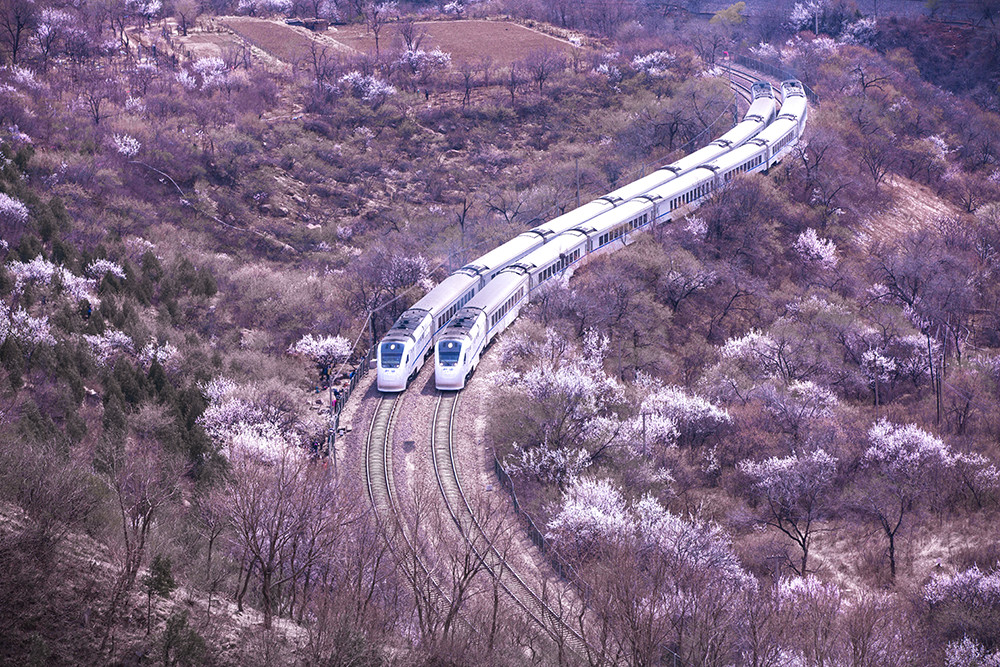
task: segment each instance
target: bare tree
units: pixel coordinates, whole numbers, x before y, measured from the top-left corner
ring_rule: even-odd
[[[12,65],[16,65],[28,35],[35,27],[40,7],[32,0],[1,0],[0,5],[0,42],[4,47]]]
[[[105,479],[118,517],[120,540],[114,546],[119,568],[113,586],[105,616],[105,630],[100,649],[102,653],[112,640],[117,618],[125,605],[144,560],[146,546],[154,519],[164,507],[179,491],[177,484],[181,471],[173,466],[169,458],[158,444],[150,441],[139,442],[129,437],[122,446],[108,442],[99,456]]]
[[[415,51],[419,49],[427,36],[427,32],[409,17],[399,22],[398,33],[404,44],[406,51]]]
[[[525,59],[524,64],[525,69],[528,71],[538,87],[539,94],[543,93],[543,88],[546,81],[555,73],[565,68],[565,60],[561,54],[551,49],[537,49],[530,52]]]
[[[373,36],[375,41],[376,58],[380,53],[380,36],[383,29],[388,22],[392,20],[397,14],[396,6],[395,2],[376,2],[365,3],[363,10],[363,14],[366,26]]]
[[[174,14],[178,22],[178,26],[181,31],[183,36],[187,36],[189,27],[196,19],[200,14],[202,10],[202,6],[199,0],[177,0],[174,4]]]
[[[476,201],[475,197],[471,197],[468,195],[464,195],[461,202],[453,212],[457,223],[459,224],[461,232],[461,239],[462,247],[465,248],[465,242],[466,228],[468,216]]]
[[[264,627],[270,629],[273,616],[279,609],[279,589],[284,583],[293,582],[312,565],[322,550],[330,547],[329,541],[332,517],[330,512],[332,471],[313,465],[295,452],[286,452],[273,465],[265,466],[255,459],[240,455],[233,464],[234,476],[230,486],[231,514],[235,542],[243,555],[245,575],[244,582],[238,597],[240,603],[252,574],[257,573],[264,617]]]
[[[464,110],[471,101],[471,94],[474,84],[474,77],[475,67],[468,61],[463,61],[458,68],[459,76],[462,82],[463,88],[462,108]]]
[[[510,95],[511,105],[515,105],[515,93],[522,83],[522,78],[519,66],[515,63],[511,63],[507,70],[505,80],[505,85]]]

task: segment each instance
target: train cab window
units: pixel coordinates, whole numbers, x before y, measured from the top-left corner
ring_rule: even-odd
[[[454,366],[458,363],[462,349],[461,342],[452,340],[444,340],[439,342],[438,347],[438,360],[442,366]]]
[[[398,368],[402,361],[404,347],[401,343],[395,342],[383,342],[380,351],[381,361],[382,368]]]

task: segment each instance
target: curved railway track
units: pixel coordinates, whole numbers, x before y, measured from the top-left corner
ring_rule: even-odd
[[[450,599],[444,591],[423,558],[416,544],[416,535],[407,535],[407,525],[402,520],[395,496],[392,468],[392,437],[393,425],[402,394],[381,396],[366,439],[365,466],[367,490],[376,515],[376,519],[385,531],[389,545],[399,564],[411,568],[406,574],[414,580],[421,579],[430,583],[432,603],[441,606],[450,606]],[[399,546],[404,547],[411,558],[403,559],[398,550]],[[393,541],[392,536],[399,536],[405,544],[399,545]],[[477,630],[468,626],[473,631]]]
[[[584,637],[572,627],[528,585],[492,542],[478,519],[463,489],[455,461],[454,425],[459,392],[439,392],[431,430],[431,456],[439,488],[449,514],[466,542],[484,566],[516,604],[551,637],[556,644],[582,660],[593,654]],[[392,431],[397,409],[404,393],[394,396],[384,395],[380,398],[369,430],[365,452],[365,470],[368,493],[379,522],[391,535],[399,535],[406,544],[390,544],[399,561],[398,547],[404,547],[413,558],[406,563],[431,582],[439,603],[448,604],[449,600],[419,552],[416,535],[409,535],[395,496],[392,468]],[[750,104],[752,100],[751,86],[760,79],[728,66],[727,73],[734,92]]]
[[[519,607],[551,636],[558,646],[562,646],[583,660],[590,653],[585,639],[542,599],[534,591],[512,567],[492,542],[488,534],[477,518],[471,504],[462,487],[455,461],[454,423],[460,392],[442,391],[439,395],[435,409],[431,434],[431,450],[436,479],[449,513],[465,539],[489,572]]]

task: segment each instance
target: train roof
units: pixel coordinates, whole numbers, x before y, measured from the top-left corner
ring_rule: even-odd
[[[425,321],[429,315],[427,310],[420,308],[411,308],[404,312],[386,334],[383,338],[383,342],[390,341],[405,341],[414,339],[414,333],[421,323]]]
[[[561,233],[611,208],[613,203],[604,198],[599,198],[569,211],[543,224],[533,228],[532,232],[543,234],[548,238]]]
[[[508,264],[543,243],[546,236],[536,233],[532,230],[523,233],[510,240],[468,264],[464,268],[481,274],[485,274],[496,270]]]
[[[579,228],[565,233],[505,269],[504,273],[509,271],[532,272],[539,267],[544,266],[557,259],[562,255],[569,252],[587,240],[587,235]]]
[[[410,310],[420,310],[436,315],[443,310],[445,305],[451,303],[471,287],[478,284],[479,280],[477,275],[463,272],[457,272],[450,275],[432,289],[412,306]]]
[[[618,188],[604,196],[603,199],[613,203],[617,206],[638,196],[673,179],[681,169],[671,164],[660,168],[648,174],[637,180]]]
[[[439,331],[437,338],[439,340],[443,338],[453,338],[462,336],[468,334],[478,319],[483,313],[483,309],[466,306],[459,310],[449,323]]]
[[[649,205],[649,201],[644,197],[639,197],[623,204],[577,227],[574,231],[582,232],[588,236],[620,223],[633,217]],[[684,177],[680,177],[660,187],[667,187],[673,182]]]
[[[488,311],[508,298],[511,293],[522,283],[526,283],[528,279],[527,274],[513,271],[504,271],[495,278],[484,288],[472,298],[460,312],[470,309]]]
[[[714,178],[715,170],[708,166],[702,166],[651,192],[646,195],[645,199],[653,201],[661,199],[669,199],[677,195]]]

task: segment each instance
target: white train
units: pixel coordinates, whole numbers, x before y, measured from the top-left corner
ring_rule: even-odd
[[[561,234],[543,246],[501,270],[486,288],[473,297],[435,337],[435,385],[440,390],[461,390],[479,362],[486,346],[513,322],[533,291],[551,277],[574,269],[597,255],[619,249],[632,242],[633,233],[654,224],[663,224],[688,213],[712,192],[724,186],[738,173],[764,171],[779,161],[800,138],[806,121],[807,107],[804,91],[799,81],[787,81],[782,84],[784,99],[779,116],[772,124],[745,145],[726,152],[715,159]]]
[[[387,392],[403,391],[419,370],[428,354],[433,337],[479,292],[485,289],[500,272],[569,230],[577,229],[588,222],[628,204],[633,199],[663,185],[749,141],[772,123],[775,113],[774,91],[768,82],[759,82],[752,87],[753,100],[743,120],[721,137],[699,150],[638,180],[523,233],[455,272],[402,314],[379,344],[376,355],[378,389]]]

